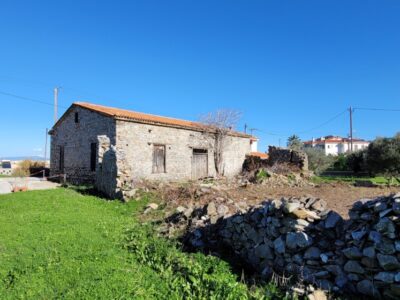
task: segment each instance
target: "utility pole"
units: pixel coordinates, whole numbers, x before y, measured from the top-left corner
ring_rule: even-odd
[[[55,87],[54,90],[54,123],[56,123],[58,119],[58,97],[59,87]]]
[[[246,135],[247,131],[247,123],[245,123],[244,128],[244,132]]]
[[[353,152],[353,110],[351,106],[349,108],[350,124],[350,152]]]

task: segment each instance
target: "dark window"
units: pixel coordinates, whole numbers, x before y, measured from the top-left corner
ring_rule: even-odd
[[[96,169],[96,165],[97,149],[97,144],[95,143],[91,143],[90,161],[90,167],[91,171],[95,171]]]
[[[165,163],[166,152],[165,151],[165,145],[154,145],[153,152],[153,165],[152,172],[155,173],[164,173],[166,172]]]
[[[208,152],[208,150],[206,149],[193,149],[193,153],[196,154],[207,154]]]
[[[79,116],[78,112],[75,112],[75,123],[79,123]]]
[[[5,169],[11,169],[11,162],[9,161],[4,161],[1,163],[1,167]]]
[[[64,146],[60,146],[59,149],[59,168],[60,172],[64,172]]]

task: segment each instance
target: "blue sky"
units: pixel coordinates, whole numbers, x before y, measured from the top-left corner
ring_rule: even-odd
[[[2,1],[0,13],[0,101],[1,105],[0,156],[34,155],[43,153],[46,127],[51,127],[53,118],[52,106],[10,97],[6,93],[52,103],[54,86],[62,86],[59,99],[62,113],[74,100],[86,101],[172,117],[195,120],[201,115],[219,108],[232,108],[244,112],[238,128],[242,130],[245,122],[261,138],[260,151],[270,144],[284,144],[288,135],[297,133],[304,139],[330,134],[348,135],[348,113],[344,113],[325,125],[319,126],[351,106],[358,107],[400,108],[400,1],[390,1],[165,1]],[[370,139],[384,135],[393,135],[399,130],[400,112],[356,111],[354,115],[355,136]]]

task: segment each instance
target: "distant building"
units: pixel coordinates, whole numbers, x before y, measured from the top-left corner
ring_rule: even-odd
[[[323,137],[304,142],[305,147],[309,147],[321,149],[325,152],[326,155],[332,155],[337,156],[335,155],[351,152],[351,142],[350,138],[345,138],[331,135]],[[371,143],[363,139],[353,138],[353,152],[361,150],[367,147]]]

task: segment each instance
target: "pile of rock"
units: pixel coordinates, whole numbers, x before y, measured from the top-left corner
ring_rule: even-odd
[[[347,260],[344,266],[344,270],[347,274],[349,282],[348,286],[354,291],[373,297],[396,298],[400,298],[400,239],[399,235],[400,221],[400,193],[389,197],[385,197],[372,200],[362,200],[355,203],[349,213],[350,221],[346,229],[345,238],[346,248],[342,251]]]
[[[344,222],[340,215],[327,209],[326,201],[320,199],[304,197],[299,199],[287,199],[268,201],[259,206],[251,208],[248,213],[234,216],[225,220],[219,231],[220,236],[225,245],[231,247],[236,254],[250,264],[252,268],[267,278],[275,273],[292,277],[303,283],[311,283],[315,286],[325,290],[338,291],[343,288],[346,282],[341,266],[343,262],[340,252],[344,245],[342,238]]]
[[[222,198],[201,207],[179,207],[177,213],[170,218],[168,228],[173,230],[178,227],[189,232],[185,236],[185,245],[194,250],[217,253],[221,255],[228,250],[230,258],[234,257],[239,264],[250,268],[265,279],[276,275],[291,278],[293,282],[302,283],[295,287],[296,292],[307,294],[315,288],[331,292],[368,295],[377,298],[400,298],[400,292],[400,194],[373,200],[362,200],[355,203],[349,214],[350,220],[343,220],[339,214],[328,209],[325,201],[317,198],[304,197],[265,201],[259,205],[250,207],[244,202],[224,202]]]

